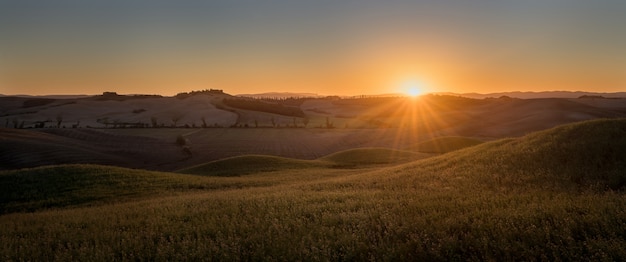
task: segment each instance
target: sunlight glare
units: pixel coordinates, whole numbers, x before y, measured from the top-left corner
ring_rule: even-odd
[[[410,96],[414,97],[418,96],[422,93],[420,89],[416,87],[411,87],[407,90],[407,94]]]
[[[411,97],[416,97],[421,95],[424,94],[424,84],[420,81],[421,82],[415,81],[407,81],[402,84],[401,91],[405,94]]]

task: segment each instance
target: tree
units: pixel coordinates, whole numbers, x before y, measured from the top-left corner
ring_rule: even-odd
[[[173,127],[177,127],[177,123],[184,117],[180,114],[176,114],[172,116]]]
[[[63,118],[61,114],[60,114],[56,116],[57,126],[57,128],[60,128],[61,126],[62,120],[63,122]]]
[[[329,118],[327,116],[326,118],[326,128],[330,129],[335,127],[334,126],[333,122],[330,122]]]
[[[188,146],[183,146],[182,149],[183,153],[189,158],[191,158],[193,155],[191,151],[191,148]]]
[[[309,123],[309,119],[308,117],[304,117],[302,121],[304,125],[305,129]]]
[[[97,122],[105,125],[105,128],[108,128],[108,126],[110,123],[108,117],[104,117],[106,118],[97,119]]]
[[[182,134],[176,137],[176,144],[180,146],[184,154],[188,157],[192,157],[192,154],[191,149],[189,145],[188,146],[189,142]]]
[[[187,144],[187,142],[183,135],[178,135],[176,139],[176,144],[180,145],[178,146],[183,146]]]

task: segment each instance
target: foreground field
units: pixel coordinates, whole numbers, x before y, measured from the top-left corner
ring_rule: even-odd
[[[626,119],[593,121],[564,126],[514,139],[499,140],[430,158],[399,164],[353,166],[349,168],[316,164],[299,165],[301,160],[274,159],[274,169],[232,177],[218,177],[211,170],[199,176],[86,165],[57,166],[1,172],[1,205],[4,215],[0,216],[0,253],[4,260],[391,260],[476,260],[573,260],[618,261],[626,259],[626,197],[623,192],[626,181]],[[359,151],[361,160],[380,157],[381,150]],[[317,161],[341,161],[346,159],[340,154]],[[236,159],[235,163],[242,166],[258,157]],[[68,179],[57,183],[62,176]]]

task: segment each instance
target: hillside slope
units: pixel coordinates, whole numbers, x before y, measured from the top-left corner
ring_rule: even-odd
[[[7,260],[45,260],[52,258],[67,260],[88,260],[96,255],[103,260],[277,260],[292,261],[307,258],[334,261],[579,261],[626,261],[626,211],[624,185],[626,170],[626,119],[590,121],[567,125],[513,139],[500,140],[397,166],[365,169],[300,169],[239,178],[192,176],[115,168],[68,166],[0,172],[1,194],[0,200],[12,199],[10,203],[37,212],[24,214],[16,213],[0,215],[0,251]],[[89,197],[111,202],[103,205],[74,207],[72,201],[82,201]],[[53,206],[69,208],[39,212],[37,201],[57,201]],[[125,194],[141,196],[140,201],[119,203]],[[207,188],[232,186],[232,190],[203,190]],[[100,199],[102,191],[111,193],[112,198]],[[300,181],[302,176],[308,176],[307,181]]]
[[[211,176],[237,176],[265,172],[293,169],[303,169],[317,167],[323,167],[323,164],[317,161],[293,159],[273,156],[259,155],[246,155],[242,156],[239,156],[227,158],[206,163],[179,170],[178,173]]]
[[[360,167],[372,165],[391,164],[397,164],[425,158],[432,156],[429,154],[424,154],[407,151],[395,150],[387,148],[357,148],[355,149],[345,150],[328,155],[321,158],[319,160],[330,162],[334,167]]]
[[[407,184],[407,180],[414,180],[410,184],[418,184],[425,179],[431,179],[436,176],[441,187],[466,188],[489,188],[497,190],[521,190],[533,187],[574,189],[578,190],[586,188],[605,189],[623,189],[626,184],[626,119],[609,119],[588,121],[561,126],[514,139],[504,139],[483,144],[462,150],[408,164],[393,170],[380,171],[386,175],[391,174],[398,177],[399,183]],[[461,183],[462,180],[471,183]]]
[[[0,169],[10,169],[67,163],[119,164],[128,164],[126,160],[120,157],[102,151],[92,147],[86,147],[82,144],[63,137],[42,132],[36,132],[24,130],[0,128]]]
[[[190,193],[198,190],[207,191],[219,189],[242,188],[260,185],[256,183],[247,183],[239,181],[219,181],[196,176],[96,165],[57,165],[0,172],[0,215],[7,213],[44,210],[44,209],[70,207],[144,199],[148,197],[165,196],[183,192]]]
[[[566,124],[594,119],[626,117],[626,114],[618,109],[597,107],[582,103],[578,100],[558,99],[529,99],[525,100],[517,99],[494,99],[484,105],[467,110],[466,112],[472,116],[472,120],[467,122],[460,126],[455,127],[456,133],[465,136],[479,136],[500,138],[505,137],[519,136]],[[626,99],[617,99],[621,104],[626,106]]]
[[[421,152],[428,153],[445,153],[481,144],[483,141],[475,139],[464,137],[439,137],[419,143],[410,147],[410,149]]]
[[[264,155],[245,155],[216,160],[175,171],[179,173],[212,176],[238,176],[265,172],[290,170],[297,169],[305,172],[310,168],[364,168],[368,167],[403,163],[432,156],[429,154],[423,154],[406,151],[402,151],[385,148],[357,148],[338,152],[313,160],[305,160]]]
[[[175,135],[171,137],[171,142],[143,136],[112,134],[96,129],[44,129],[28,130],[0,128],[0,170],[63,164],[97,164],[141,168],[157,169],[163,163],[176,162],[185,157],[182,151],[174,142]]]

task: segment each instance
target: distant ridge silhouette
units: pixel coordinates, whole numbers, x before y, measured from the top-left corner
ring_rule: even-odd
[[[497,98],[502,96],[506,96],[514,98],[528,99],[541,98],[578,98],[582,96],[600,96],[606,98],[626,98],[626,92],[609,92],[605,93],[599,92],[571,91],[552,91],[532,92],[528,92],[514,91],[512,92],[503,92],[482,94],[480,93],[463,93],[441,92],[434,93],[432,94],[462,96],[464,97],[480,99],[491,97]]]

